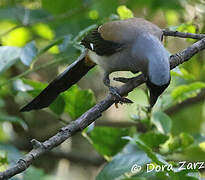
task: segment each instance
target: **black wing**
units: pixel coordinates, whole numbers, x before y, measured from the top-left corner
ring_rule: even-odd
[[[98,28],[90,32],[81,42],[81,44],[85,46],[87,48],[95,52],[96,52],[96,54],[103,56],[109,56],[113,54],[122,50],[124,46],[124,44],[119,43],[111,41],[105,40],[103,39],[101,35],[98,31]]]

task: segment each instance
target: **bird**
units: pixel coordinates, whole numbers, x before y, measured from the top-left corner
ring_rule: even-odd
[[[128,19],[111,21],[99,26],[91,31],[82,39],[81,44],[85,47],[85,51],[79,56],[79,58],[66,68],[64,72],[57,76],[45,89],[41,91],[39,95],[26,105],[19,110],[22,112],[36,110],[48,107],[56,98],[60,93],[65,91],[78,82],[82,77],[86,75],[88,71],[98,65],[104,70],[104,76],[103,81],[104,85],[108,87],[111,94],[112,94],[120,101],[125,102],[130,99],[121,97],[117,88],[110,85],[110,79],[109,75],[113,72],[118,71],[129,71],[133,73],[141,72],[146,78],[146,84],[149,91],[149,99],[150,109],[154,106],[158,98],[169,85],[171,80],[170,73],[169,54],[162,42],[163,36],[163,31],[155,24],[142,18],[134,18],[136,17]]]

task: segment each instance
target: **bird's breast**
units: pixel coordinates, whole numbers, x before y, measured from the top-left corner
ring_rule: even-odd
[[[140,68],[139,60],[132,58],[129,52],[126,51],[118,52],[110,56],[101,56],[90,50],[89,49],[88,54],[89,58],[94,62],[100,66],[104,69],[104,71],[111,73],[111,72],[120,71],[130,71],[134,72],[141,71]]]

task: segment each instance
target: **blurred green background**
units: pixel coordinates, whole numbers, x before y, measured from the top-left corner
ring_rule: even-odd
[[[49,108],[32,112],[22,113],[18,110],[35,96],[53,79],[78,57],[83,49],[79,42],[89,31],[106,22],[134,17],[142,17],[156,24],[160,27],[183,32],[198,33],[205,33],[205,1],[200,0],[71,0],[0,0],[0,171],[5,170],[32,148],[30,140],[34,138],[40,141],[44,141],[56,133],[63,126],[78,117],[106,96],[108,92],[102,82],[102,70],[98,67],[94,68],[77,84],[66,92],[61,94]],[[124,179],[128,180],[161,179],[201,179],[204,170],[190,168],[186,171],[171,173],[167,171],[147,173],[143,172],[135,174],[130,172],[132,166],[136,163],[144,167],[151,162],[156,165],[161,165],[172,162],[177,167],[177,162],[184,160],[188,162],[205,161],[205,113],[205,52],[200,52],[187,62],[171,71],[172,79],[170,86],[158,101],[151,115],[144,112],[144,107],[148,104],[147,91],[144,84],[129,94],[129,98],[135,102],[131,105],[120,105],[117,110],[114,106],[104,113],[103,116],[85,130],[71,138],[55,149],[36,160],[30,168],[23,173],[12,178],[14,180],[30,180],[34,179],[45,180],[56,179],[62,180],[67,179],[90,180],[94,179],[105,180]],[[169,37],[164,37],[164,45],[171,54],[178,52],[192,44],[197,40]],[[134,76],[128,72],[116,72],[111,76]],[[118,86],[122,84],[111,81],[114,85]],[[128,138],[122,139],[125,135]]]

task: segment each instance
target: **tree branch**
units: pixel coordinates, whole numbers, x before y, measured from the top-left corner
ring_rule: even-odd
[[[199,34],[187,33],[183,32],[173,31],[166,29],[163,30],[163,35],[166,36],[170,36],[184,38],[190,38],[200,40],[204,38],[205,38],[205,34]]]
[[[84,129],[98,118],[100,117],[103,112],[109,108],[112,104],[116,102],[115,98],[111,95],[108,95],[105,99],[100,102],[86,112],[80,117],[68,125],[60,129],[58,133],[49,139],[41,143],[36,140],[32,140],[33,149],[27,154],[18,161],[14,166],[9,168],[5,171],[0,173],[0,178],[1,180],[10,178],[15,175],[22,172],[29,167],[34,160],[46,152],[50,150],[59,145],[67,139],[76,133]],[[170,57],[170,64],[172,69],[180,64],[184,63],[197,53],[204,49],[205,49],[205,38],[204,38],[190,46],[184,50]],[[142,74],[134,78],[119,88],[119,92],[121,96],[126,95],[138,86],[145,82],[145,78]]]

